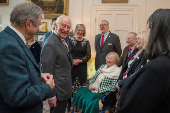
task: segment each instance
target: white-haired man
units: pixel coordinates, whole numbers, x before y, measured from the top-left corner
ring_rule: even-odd
[[[43,73],[49,73],[54,75],[55,88],[52,92],[49,98],[48,102],[52,108],[50,109],[51,113],[65,113],[66,108],[67,104],[67,100],[71,97],[72,91],[71,71],[72,65],[73,67],[72,59],[71,55],[68,49],[68,45],[66,43],[64,39],[65,38],[68,36],[70,29],[71,25],[71,21],[69,17],[64,15],[63,15],[59,17],[58,17],[56,21],[57,26],[56,27],[55,31],[46,41],[46,43],[43,48],[41,55],[41,69]]]

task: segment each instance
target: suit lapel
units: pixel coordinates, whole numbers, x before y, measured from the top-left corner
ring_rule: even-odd
[[[99,51],[101,49],[100,44],[101,35],[99,35],[98,38],[97,42],[95,43],[97,43],[97,47],[99,47]]]
[[[58,44],[63,50],[67,55],[71,64],[72,67],[72,60],[70,52],[68,52],[65,46],[59,37],[56,35],[57,36],[57,40]]]
[[[39,69],[39,68],[35,59],[33,55],[29,49],[27,47],[23,41],[18,35],[18,34],[9,27],[7,26],[5,30],[7,32],[13,36],[15,39],[16,37],[16,39],[20,45],[23,49],[28,58],[30,59],[35,66],[36,67]]]
[[[107,45],[108,40],[111,38],[111,33],[109,33],[109,34],[105,41],[104,42],[103,47],[101,49],[106,45]]]

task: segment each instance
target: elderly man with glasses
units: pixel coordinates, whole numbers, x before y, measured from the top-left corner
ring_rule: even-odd
[[[97,71],[99,67],[103,64],[105,64],[106,60],[105,59],[106,55],[110,52],[116,52],[119,56],[120,57],[122,53],[120,41],[119,36],[118,36],[115,34],[110,32],[109,29],[109,22],[106,20],[102,20],[100,25],[99,25],[101,32],[100,34],[96,35],[95,40],[95,47],[96,53],[95,64],[95,68]]]

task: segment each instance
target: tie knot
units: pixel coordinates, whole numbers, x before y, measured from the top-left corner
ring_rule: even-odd
[[[132,50],[132,48],[129,48],[130,53]]]

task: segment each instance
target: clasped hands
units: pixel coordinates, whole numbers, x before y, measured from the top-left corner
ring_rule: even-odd
[[[92,91],[98,91],[98,88],[97,88],[91,84],[89,86],[89,90]]]
[[[73,59],[73,65],[79,65],[77,64],[82,63],[82,60],[78,59]]]
[[[49,84],[51,88],[51,90],[53,90],[55,86],[54,79],[53,80],[53,75],[51,75],[48,73],[41,73],[41,77],[43,82]]]

